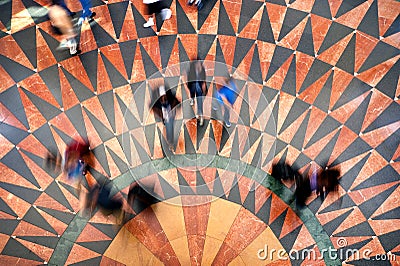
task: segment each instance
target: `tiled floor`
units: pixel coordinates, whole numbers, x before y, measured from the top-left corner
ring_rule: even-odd
[[[144,7],[141,1],[93,0],[93,10],[98,14],[93,22],[86,22],[78,29],[81,53],[71,57],[68,52],[55,50],[61,38],[52,32],[47,16],[48,0],[3,0],[0,5],[0,265],[76,264],[81,265],[199,265],[266,265],[338,265],[347,260],[347,265],[400,265],[400,100],[399,72],[400,68],[400,2],[392,0],[232,0],[205,0],[205,7],[199,12],[182,0],[166,0],[172,11],[172,18],[162,23],[159,19],[153,28],[144,29]],[[49,149],[63,151],[72,138],[78,139],[88,137],[95,159],[88,177],[99,181],[111,179],[115,193],[125,197],[129,186],[135,180],[151,185],[157,200],[152,204],[134,204],[135,215],[123,226],[115,226],[115,219],[96,212],[93,217],[80,216],[78,195],[74,185],[61,174],[53,174],[43,167],[43,161]],[[210,98],[206,102],[206,123],[201,128],[196,122],[185,85],[186,61],[198,57],[205,61],[210,97],[225,73],[234,74],[240,93],[231,115],[232,127],[228,129],[212,117]],[[314,196],[303,210],[295,207],[292,190],[269,175],[271,163],[280,160],[295,165],[305,174],[315,167],[333,167],[341,170],[339,195],[329,195],[324,202]],[[173,154],[162,149],[165,138],[164,128],[148,109],[150,85],[162,78],[173,87],[183,104],[177,113],[175,150]],[[70,0],[66,4],[79,15],[80,3]],[[308,252],[317,256],[295,258],[294,251]],[[278,252],[266,257],[265,246]],[[293,260],[278,250],[292,251]],[[323,251],[337,249],[334,257]],[[359,251],[360,258],[351,253],[355,249]]]

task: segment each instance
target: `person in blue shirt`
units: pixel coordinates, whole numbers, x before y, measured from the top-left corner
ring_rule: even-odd
[[[223,120],[226,127],[229,128],[231,127],[230,118],[230,109],[233,105],[236,100],[238,94],[237,89],[237,87],[232,77],[230,77],[225,80],[225,83],[221,88],[217,89],[216,96],[217,101],[221,107],[221,110],[223,106],[224,112],[224,116]],[[213,106],[214,110],[218,110],[216,106]]]

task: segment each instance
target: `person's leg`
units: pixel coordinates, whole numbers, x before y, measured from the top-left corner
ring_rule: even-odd
[[[173,131],[174,129],[174,124],[173,119],[168,119],[165,124],[166,130],[167,140],[170,148],[173,147],[174,139]]]
[[[224,120],[225,126],[229,128],[231,127],[231,123],[229,122],[230,118],[230,107],[226,104],[224,104]]]
[[[143,25],[145,28],[153,26],[154,24],[153,14],[155,13],[156,9],[156,3],[152,3],[150,4],[146,4],[146,15],[148,16],[148,20]]]
[[[200,122],[200,126],[204,125],[203,124],[203,99],[202,90],[200,85],[197,81],[196,84],[196,96],[197,108],[197,112],[199,116]]]

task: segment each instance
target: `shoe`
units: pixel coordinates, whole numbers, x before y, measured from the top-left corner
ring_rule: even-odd
[[[203,126],[204,122],[203,116],[201,116],[200,119],[200,126]]]
[[[198,2],[197,7],[198,11],[199,11],[203,8],[203,4],[202,1],[199,1],[199,4]]]
[[[194,101],[192,97],[190,100],[190,105],[193,106],[194,105]]]
[[[93,20],[96,15],[96,12],[91,12],[93,13],[89,16],[90,20]]]
[[[228,128],[232,127],[231,126],[231,124],[228,120],[228,122],[225,122],[225,126]]]
[[[188,3],[189,6],[193,5],[194,1],[195,0],[189,0]]]
[[[81,26],[85,20],[85,18],[83,17],[81,17],[78,19],[77,26]]]
[[[69,40],[67,39],[65,39],[61,41],[59,45],[56,49],[57,50],[61,50],[70,48],[69,47]]]
[[[153,18],[149,18],[149,19],[145,24],[144,22],[143,27],[147,28],[153,26],[154,24]]]
[[[69,47],[70,53],[71,55],[75,55],[77,52],[77,44],[75,39],[73,38],[72,37],[69,41]]]
[[[163,20],[167,20],[171,18],[172,12],[171,10],[166,8],[167,9],[163,9],[161,12]]]

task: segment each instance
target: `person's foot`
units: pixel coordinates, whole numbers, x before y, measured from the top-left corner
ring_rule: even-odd
[[[232,127],[231,126],[231,124],[228,120],[228,122],[225,122],[225,126],[228,128]]]
[[[172,12],[170,9],[164,9],[162,10],[163,16],[163,20],[167,20],[171,18]]]
[[[188,6],[189,4],[190,6],[193,5],[194,1],[195,0],[189,0],[188,2]]]
[[[65,39],[61,41],[59,45],[56,49],[57,50],[61,50],[70,48],[69,47],[69,40],[67,39]]]
[[[93,20],[96,15],[96,12],[92,12],[92,13],[89,17],[90,20]]]
[[[82,25],[85,20],[85,18],[84,17],[80,17],[78,20],[77,25],[80,26]]]
[[[203,126],[204,122],[203,116],[201,116],[200,119],[200,126]]]
[[[143,27],[147,28],[153,26],[154,24],[153,18],[149,18],[149,19],[145,24],[144,22]]]
[[[77,52],[77,42],[76,42],[75,38],[71,38],[70,40],[69,38],[69,47],[70,53],[71,55],[75,55]]]
[[[190,105],[193,106],[194,105],[194,101],[192,97],[190,100]]]

